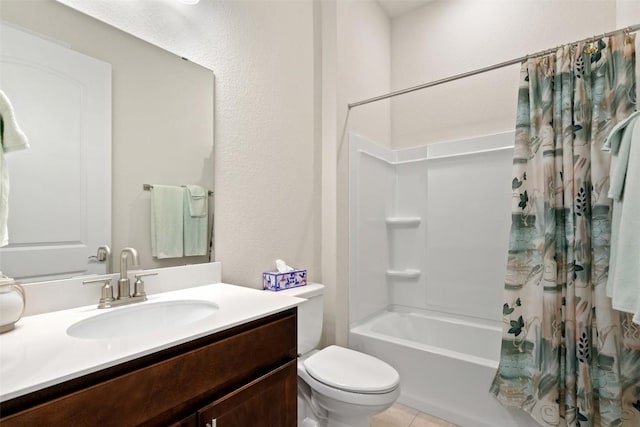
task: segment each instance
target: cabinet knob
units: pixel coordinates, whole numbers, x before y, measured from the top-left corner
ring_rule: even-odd
[[[206,423],[206,427],[216,427],[217,425],[217,421],[216,419],[212,419],[210,423]]]

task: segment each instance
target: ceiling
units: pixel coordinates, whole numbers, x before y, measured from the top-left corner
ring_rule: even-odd
[[[389,17],[392,19],[424,5],[434,0],[377,0],[378,2]]]

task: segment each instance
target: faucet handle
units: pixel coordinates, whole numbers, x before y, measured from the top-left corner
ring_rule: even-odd
[[[135,274],[134,276],[136,279],[134,283],[134,290],[133,297],[141,297],[146,298],[146,293],[144,287],[144,283],[142,279],[140,278],[147,276],[153,276],[159,274],[157,273],[143,273],[139,274]]]
[[[142,278],[140,277],[151,276],[158,275],[157,271],[152,273],[138,273],[134,274],[134,277],[137,279]]]
[[[113,292],[113,287],[111,286],[112,278],[103,276],[98,278],[89,280],[83,281],[83,285],[97,283],[103,283],[103,286],[101,290],[101,299],[100,297],[98,308],[105,308],[110,307],[112,302],[114,301]]]

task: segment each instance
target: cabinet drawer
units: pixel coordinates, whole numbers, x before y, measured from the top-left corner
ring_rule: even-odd
[[[165,426],[193,412],[205,402],[217,398],[296,358],[296,317],[295,312],[233,335],[226,331],[212,336],[207,344],[150,365],[92,385],[86,388],[27,409],[0,420],[3,427],[31,425],[65,426],[95,426],[152,425]]]
[[[291,427],[295,427],[297,422],[296,410],[297,396],[297,363],[295,360],[261,377],[198,411],[198,427]]]

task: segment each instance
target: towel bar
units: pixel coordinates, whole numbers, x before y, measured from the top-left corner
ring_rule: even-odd
[[[150,191],[153,189],[153,185],[149,184],[143,184],[143,190],[146,191]],[[209,190],[208,193],[209,196],[213,196],[214,192]],[[184,187],[184,186],[185,185],[181,186]]]

